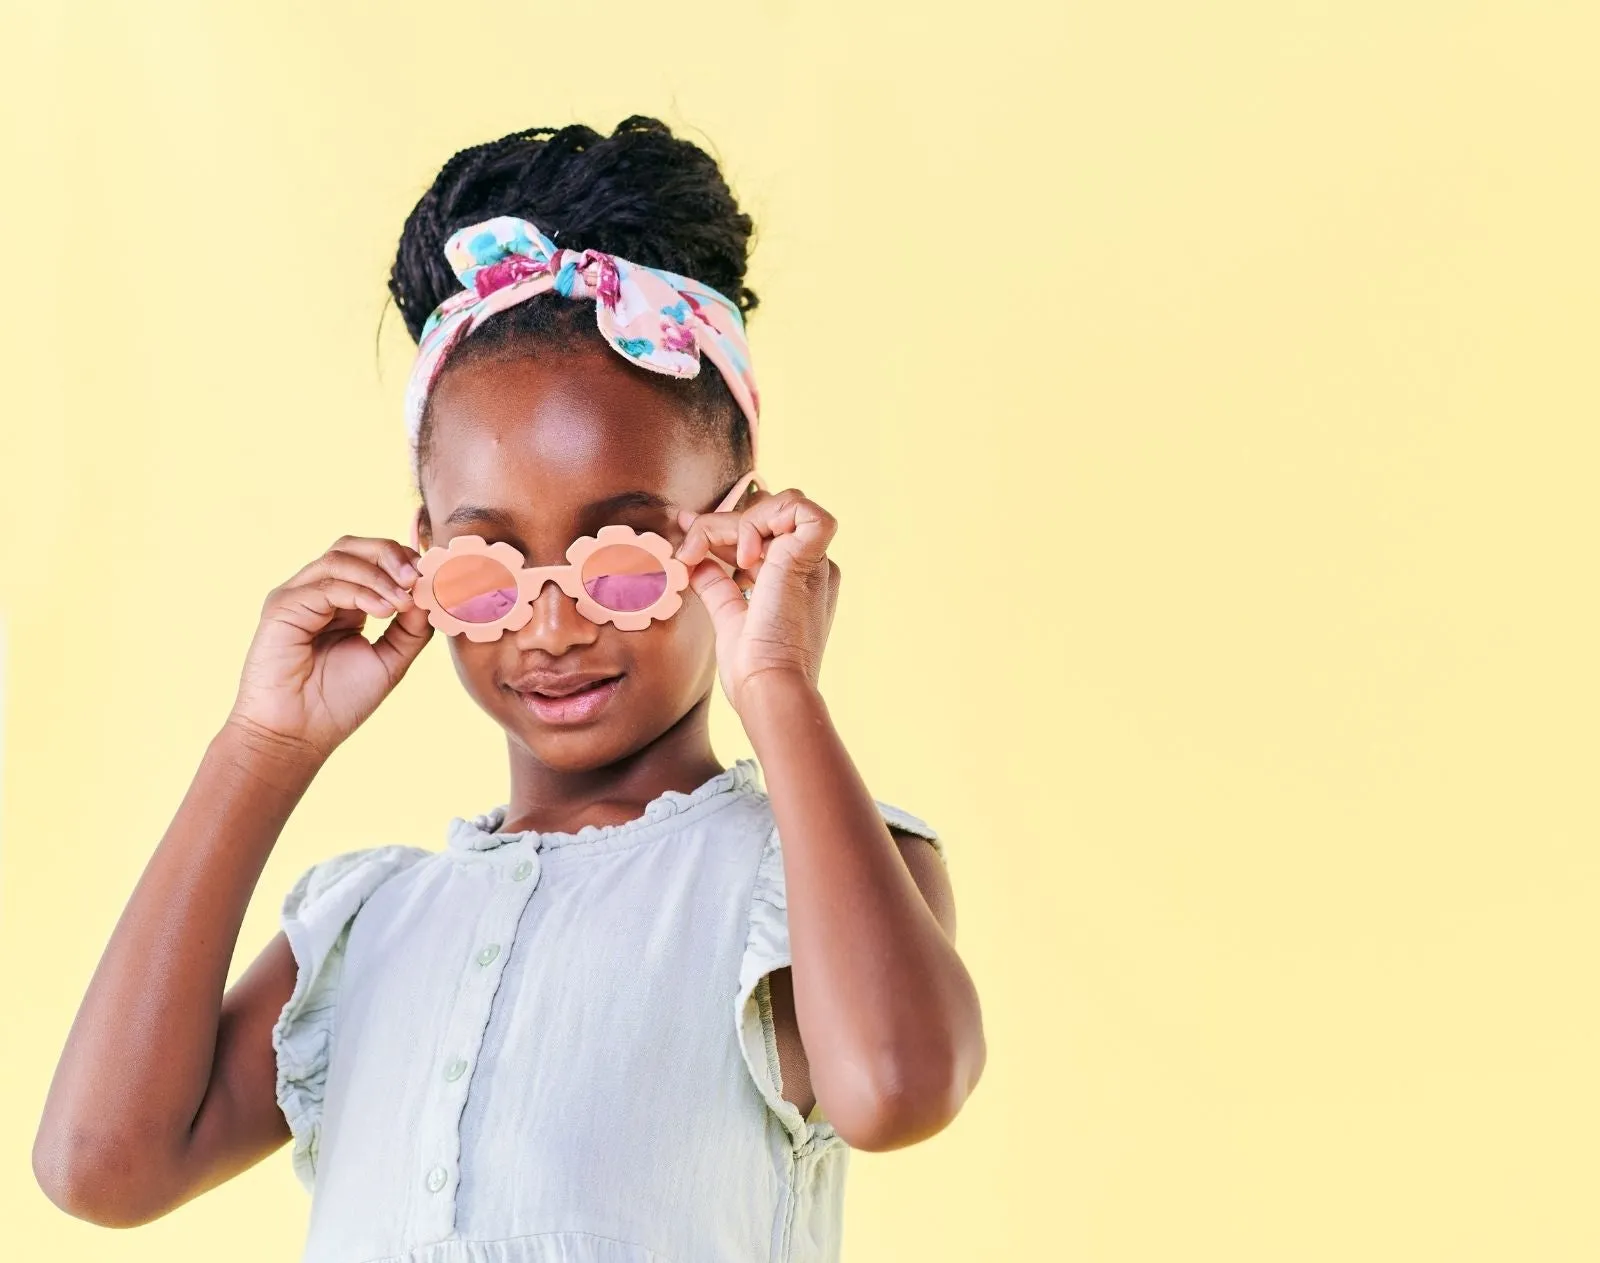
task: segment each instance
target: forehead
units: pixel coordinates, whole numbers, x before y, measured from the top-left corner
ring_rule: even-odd
[[[462,503],[503,508],[534,522],[566,525],[583,504],[636,488],[654,491],[676,504],[694,507],[712,491],[722,472],[718,451],[689,424],[684,402],[671,396],[671,381],[652,382],[647,372],[627,364],[609,347],[468,361],[444,374],[431,400],[432,434],[423,488],[431,519],[439,523]]]

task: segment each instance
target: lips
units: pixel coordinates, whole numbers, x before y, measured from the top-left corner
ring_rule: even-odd
[[[568,697],[606,681],[616,679],[621,673],[593,672],[556,674],[552,673],[536,673],[511,682],[507,686],[513,691],[524,694],[532,694],[548,698],[561,698]]]
[[[560,694],[548,693],[535,689],[517,690],[516,695],[521,705],[538,720],[547,725],[571,726],[593,722],[605,712],[622,687],[625,675],[595,676],[583,682],[576,677],[548,681],[542,688],[560,688],[569,690]]]

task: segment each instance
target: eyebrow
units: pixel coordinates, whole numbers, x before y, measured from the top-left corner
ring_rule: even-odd
[[[589,520],[634,509],[668,510],[673,507],[670,501],[655,493],[643,489],[624,492],[589,503],[580,510],[580,518]],[[511,512],[503,509],[468,504],[459,506],[444,521],[443,526],[463,525],[470,523],[488,523],[509,534],[516,529]]]

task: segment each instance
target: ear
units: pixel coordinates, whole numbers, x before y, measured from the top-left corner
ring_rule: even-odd
[[[419,504],[412,518],[410,532],[411,547],[419,553],[425,551],[427,547],[431,545],[431,532],[426,532],[430,538],[424,542],[424,527],[425,507]]]

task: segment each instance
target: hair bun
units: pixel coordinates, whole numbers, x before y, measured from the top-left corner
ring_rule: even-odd
[[[653,117],[636,115],[624,119],[608,137],[583,124],[522,130],[457,152],[446,162],[406,220],[388,285],[414,342],[430,312],[460,286],[443,255],[444,244],[458,228],[499,215],[514,215],[533,221],[560,246],[599,249],[644,265],[675,271],[719,290],[747,314],[759,304],[756,294],[744,285],[753,226],[751,218],[741,211],[714,158],[691,142],[674,136],[666,124]]]

